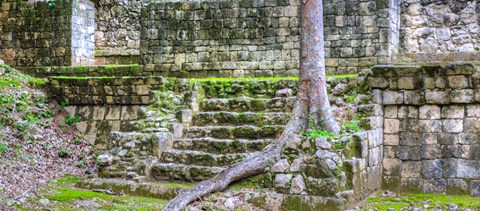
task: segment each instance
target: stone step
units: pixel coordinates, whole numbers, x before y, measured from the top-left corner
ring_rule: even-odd
[[[194,115],[193,120],[193,125],[199,126],[212,125],[241,125],[250,124],[258,126],[267,125],[285,125],[288,121],[290,117],[290,113],[280,112],[257,112],[259,113],[251,112],[233,112],[222,111],[218,112],[200,112]]]
[[[163,152],[162,156],[161,161],[165,163],[188,164],[203,166],[216,166],[218,167],[231,165],[242,160],[249,155],[253,153],[246,153],[224,154],[216,154],[199,151],[187,150],[181,150],[171,149]]]
[[[174,183],[162,181],[158,182],[137,182],[129,180],[116,179],[98,178],[92,179],[82,180],[76,183],[75,187],[94,190],[109,190],[116,194],[126,194],[132,196],[151,197],[160,199],[169,200],[173,199],[177,194],[186,189],[194,187],[196,185],[193,183]]]
[[[241,97],[237,98],[222,98],[204,99],[201,103],[201,107],[202,111],[227,111],[250,112],[291,112],[296,101],[296,97],[287,97],[265,98],[256,98]]]
[[[170,125],[168,121],[163,120],[155,121],[137,120],[135,121],[131,121],[123,123],[122,123],[121,127],[122,131],[140,131],[146,128],[168,128]]]
[[[283,130],[284,126],[282,125],[265,125],[260,127],[248,125],[242,126],[193,126],[185,128],[184,133],[184,138],[195,138],[210,137],[222,139],[233,139],[238,138],[249,139],[272,138],[276,138],[280,135]]]
[[[204,81],[200,83],[205,92],[206,97],[208,98],[239,97],[243,96],[258,97],[272,97],[278,94],[279,91],[288,89],[289,90],[288,94],[293,96],[297,93],[298,87],[298,81],[294,80],[242,80],[220,81],[210,81]]]
[[[233,139],[235,140],[227,139],[217,139],[206,137],[208,138],[188,139],[183,139],[175,140],[173,144],[173,149],[186,150],[195,150],[213,153],[215,154],[232,153],[240,153],[260,151],[264,149],[264,148],[275,140],[271,139],[257,139],[253,140],[243,139]]]
[[[154,179],[159,180],[163,180],[198,181],[202,181],[208,179],[221,172],[225,168],[219,167],[199,166],[179,164],[169,163],[159,163],[161,164],[154,165],[151,170],[151,175]]]

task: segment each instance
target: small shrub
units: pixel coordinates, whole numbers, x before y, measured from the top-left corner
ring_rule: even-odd
[[[5,144],[4,143],[0,143],[0,153],[6,153],[4,152],[8,151],[9,147]]]
[[[58,156],[62,158],[69,156],[70,152],[68,151],[69,150],[63,147],[61,147],[58,152]]]
[[[70,126],[73,125],[77,124],[80,120],[80,117],[76,115],[75,114],[72,118],[69,113],[65,121],[65,124]]]

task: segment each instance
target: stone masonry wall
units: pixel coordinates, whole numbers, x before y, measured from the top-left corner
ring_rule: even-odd
[[[132,131],[132,121],[140,119],[143,114],[140,112],[142,108],[150,104],[153,99],[153,93],[150,91],[162,87],[164,81],[162,77],[150,77],[146,78],[142,77],[115,78],[111,77],[90,78],[66,77],[50,77],[50,93],[56,98],[58,102],[63,102],[67,105],[65,109],[72,120],[76,121],[75,126],[85,136],[83,137],[99,149],[111,149],[113,143],[110,139],[111,132],[118,131]]]
[[[356,73],[365,68],[381,63],[386,63],[389,52],[389,47],[395,47],[390,45],[390,37],[394,37],[395,30],[390,29],[390,24],[395,24],[398,17],[394,11],[390,11],[390,7],[395,6],[395,4],[390,4],[385,0],[348,0],[344,1],[332,0],[324,0],[324,25],[327,74]],[[396,7],[391,8],[396,10]]]
[[[93,5],[88,0],[71,0],[65,1],[61,0],[49,1],[28,1],[0,0],[2,8],[0,12],[0,33],[1,37],[0,52],[0,56],[8,64],[12,66],[64,66],[88,64],[92,64],[93,54],[92,55],[80,49],[88,47],[88,37],[85,33],[91,32],[92,20],[89,15]]]
[[[254,77],[298,75],[299,41],[299,20],[298,15],[299,1],[282,1],[273,0],[262,1],[245,0],[241,1],[168,2],[152,2],[145,6],[142,11],[141,61],[146,67],[146,71],[166,72],[193,71],[210,71],[223,77]]]
[[[94,3],[90,0],[73,0],[72,8],[72,15],[71,20],[72,28],[71,26],[72,34],[71,42],[72,54],[72,64],[85,66],[86,65],[95,65],[94,54],[94,48],[95,16],[94,17],[95,10]]]
[[[479,93],[480,83],[479,73],[475,66],[467,64],[441,66],[398,66],[377,66],[372,69],[373,75],[369,80],[374,93],[384,106],[384,139],[383,188],[393,191],[408,192],[461,194],[480,195],[480,158],[478,154],[480,147],[479,137],[480,97]]]
[[[96,12],[95,16],[96,20],[95,43],[95,56],[96,64],[125,64],[138,63],[140,43],[140,16],[143,0],[98,0],[96,4]]]
[[[401,46],[398,52],[401,55],[395,60],[404,62],[415,61],[455,61],[478,60],[480,56],[478,52],[480,47],[480,23],[478,14],[480,1],[474,0],[459,1],[457,0],[432,0],[426,1],[414,0],[402,1],[401,8]]]
[[[145,65],[145,71],[154,71],[158,74],[175,76],[204,77],[253,77],[276,76],[296,76],[299,68],[299,2],[279,0],[245,0],[229,2],[222,1],[204,2],[151,2],[142,10],[141,63]],[[381,0],[350,0],[346,1],[326,0],[324,6],[325,43],[327,74],[357,73],[363,68],[388,61],[388,56],[397,42],[393,38],[398,38],[398,30],[389,30],[391,26],[398,26],[399,13],[390,10],[399,10],[398,5]]]
[[[60,102],[65,102],[72,105],[144,105],[149,104],[153,96],[150,90],[158,88],[163,84],[163,77],[92,77],[88,78],[76,77],[49,77],[50,89],[50,93]]]

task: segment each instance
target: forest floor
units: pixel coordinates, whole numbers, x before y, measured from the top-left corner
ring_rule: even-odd
[[[168,202],[160,199],[144,197],[121,195],[114,195],[76,188],[74,184],[82,178],[70,175],[65,175],[59,179],[50,181],[39,193],[41,196],[34,198],[27,199],[27,203],[23,205],[18,204],[14,207],[19,210],[159,210]],[[480,210],[480,199],[468,196],[453,196],[430,194],[398,194],[388,191],[384,191],[373,195],[353,210],[374,210],[397,211],[424,210],[469,211]],[[248,185],[236,184],[230,186],[227,190],[214,193],[195,202],[188,206],[187,210],[234,210],[238,211],[263,210],[248,202],[248,200],[261,194],[268,193],[269,189],[261,189]]]
[[[95,148],[83,140],[74,126],[75,118],[67,115],[60,105],[48,97],[43,87],[44,81],[21,73],[15,69],[5,65],[0,65],[0,210],[8,210],[16,206],[26,204],[28,199],[40,195],[39,191],[45,187],[47,181],[57,178],[65,174],[71,174],[85,177],[96,174],[95,161]]]

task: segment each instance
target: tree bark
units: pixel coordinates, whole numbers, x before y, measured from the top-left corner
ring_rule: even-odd
[[[293,109],[291,118],[279,139],[274,143],[261,152],[249,157],[242,161],[231,166],[211,179],[202,182],[195,187],[184,191],[166,205],[163,209],[165,211],[177,211],[182,209],[190,203],[212,192],[220,191],[228,187],[229,184],[235,181],[264,172],[270,166],[280,159],[282,152],[286,145],[300,140],[301,132],[310,127],[319,127],[330,132],[338,133],[340,129],[331,111],[326,89],[324,57],[323,11],[322,0],[303,0],[301,10],[301,26],[302,32],[301,39],[300,78],[296,104]]]
[[[302,31],[300,40],[301,44],[301,52],[300,67],[301,71],[300,76],[301,83],[309,83],[309,96],[310,100],[309,109],[309,114],[312,121],[311,121],[315,126],[334,133],[337,133],[341,130],[333,115],[328,98],[326,87],[324,48],[323,15],[323,9],[322,0],[303,0],[301,11],[301,27]]]

